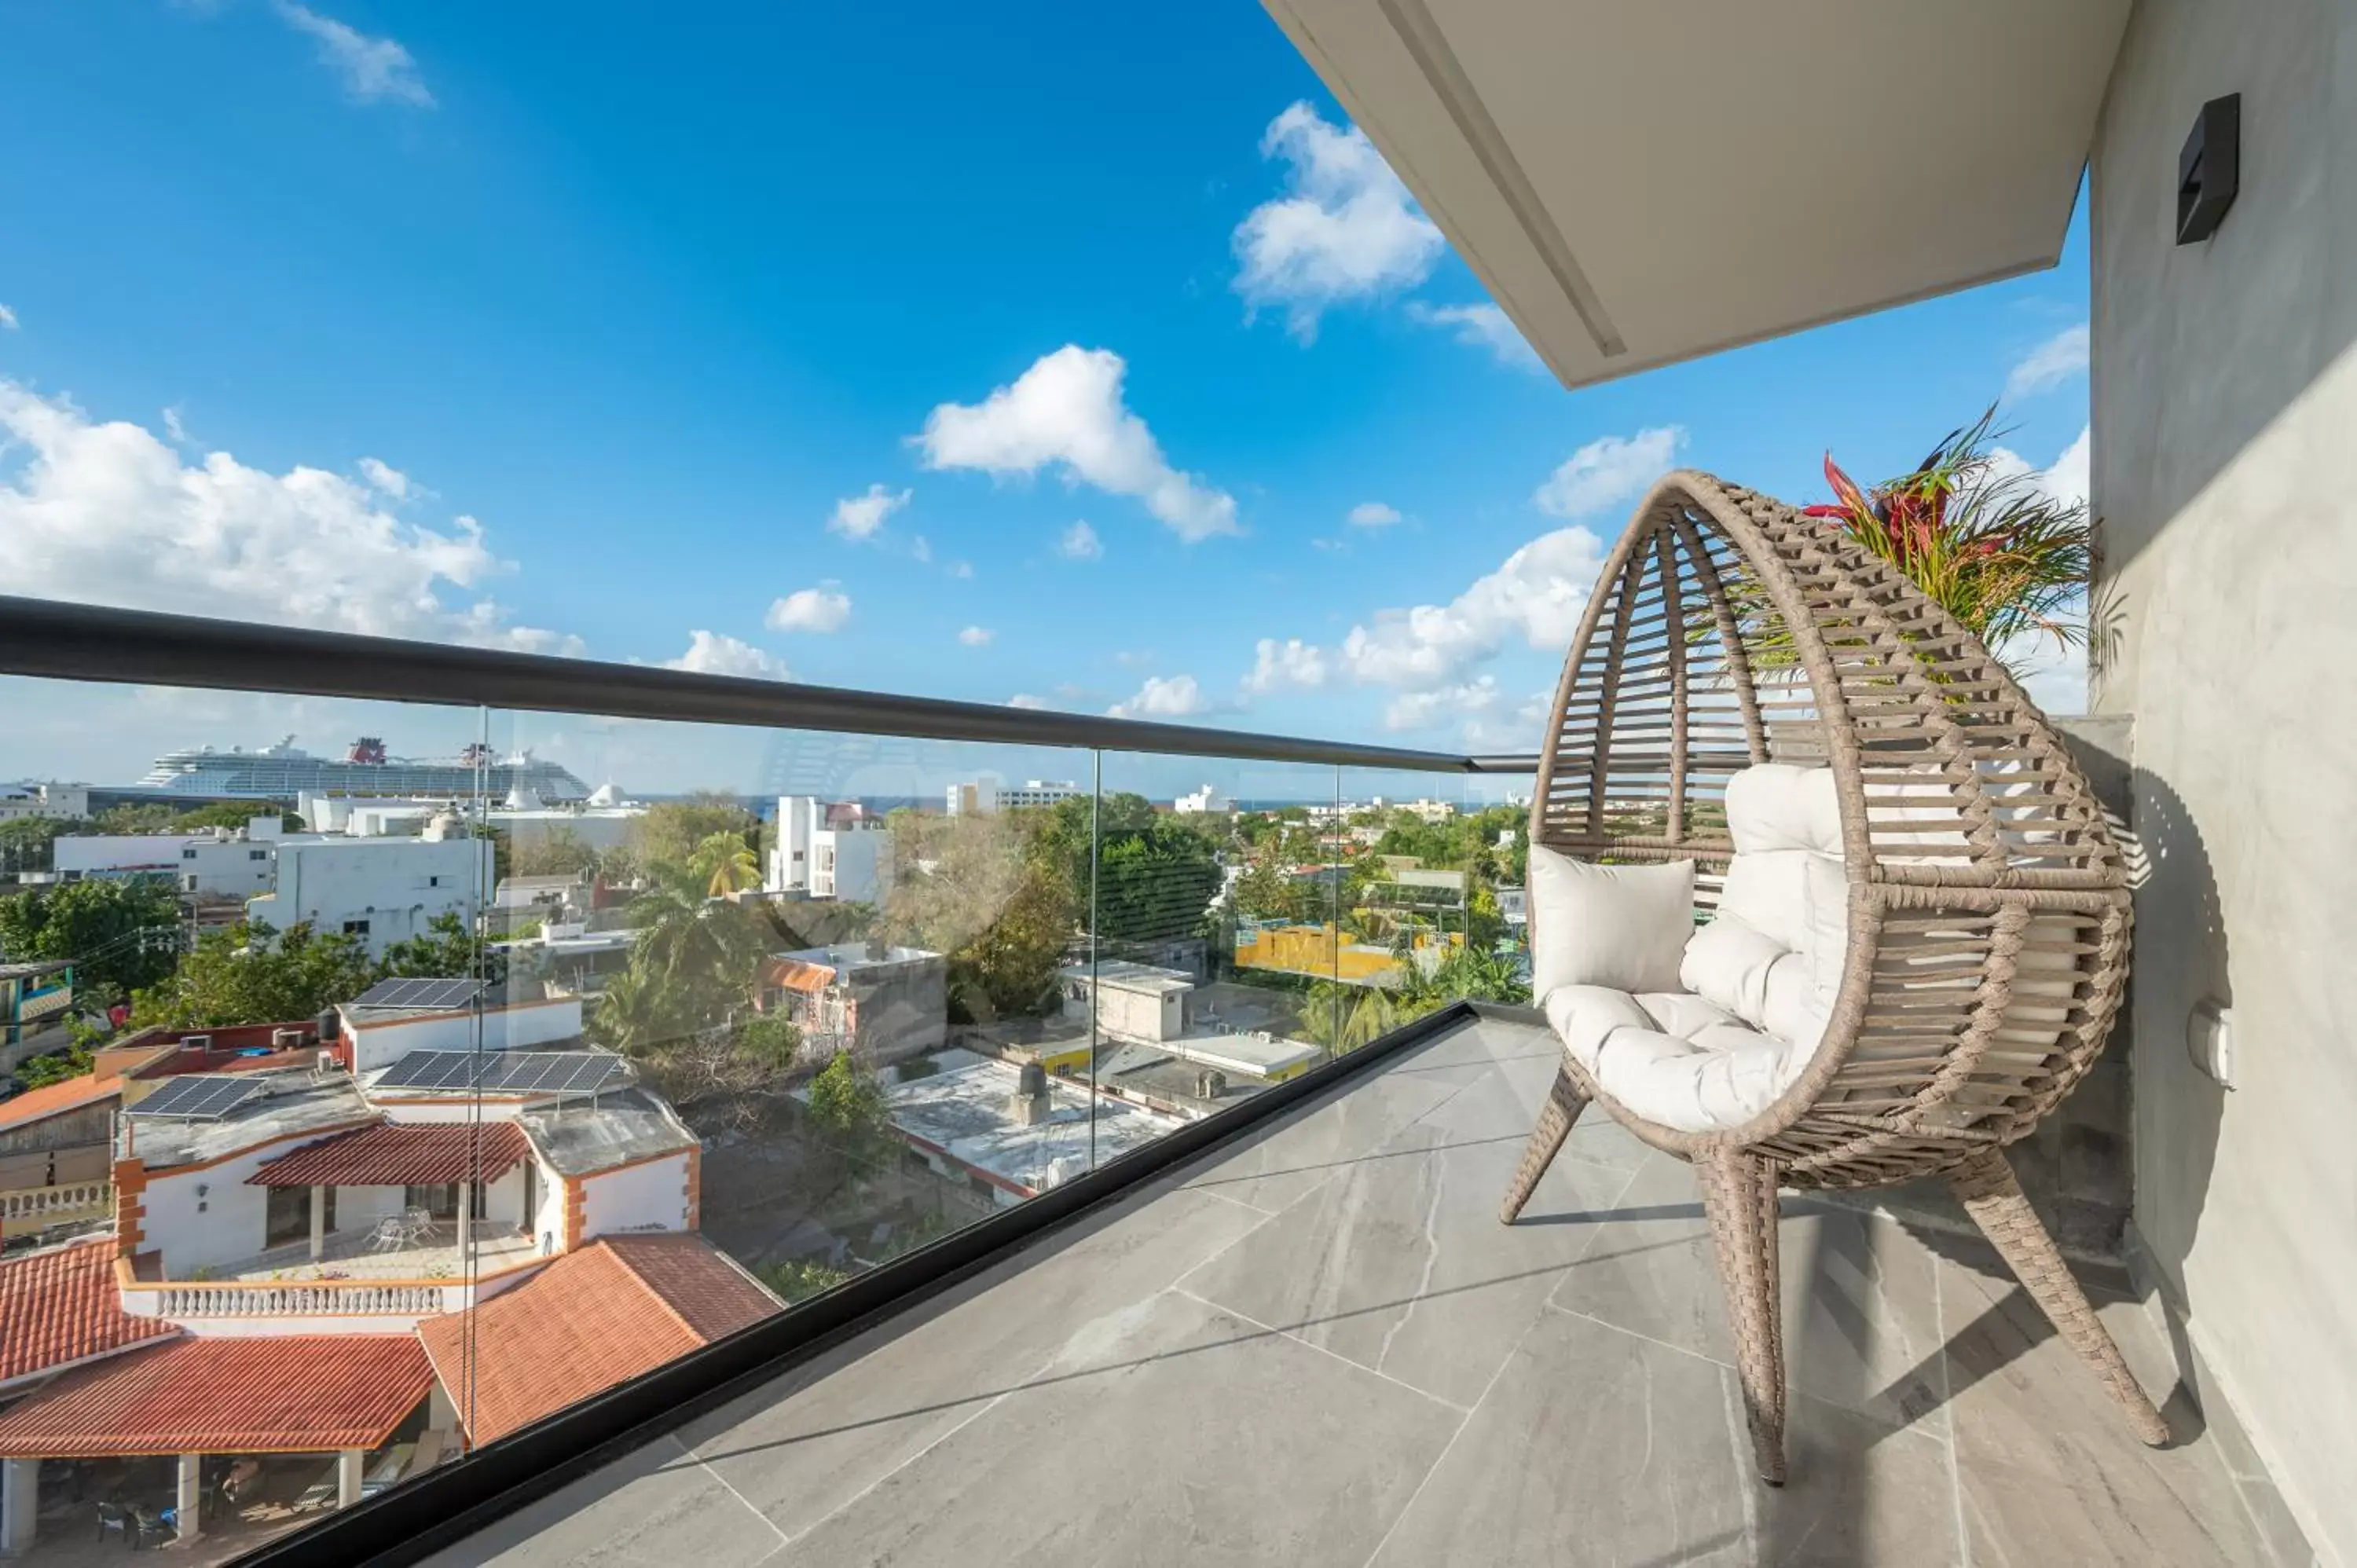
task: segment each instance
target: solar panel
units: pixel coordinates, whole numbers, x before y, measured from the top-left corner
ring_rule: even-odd
[[[408,1053],[388,1068],[374,1086],[380,1090],[480,1090],[487,1092],[576,1094],[594,1092],[628,1074],[622,1058],[606,1052],[452,1051],[424,1050]]]
[[[265,1091],[265,1085],[250,1079],[180,1075],[166,1080],[164,1084],[128,1110],[128,1114],[203,1120],[216,1120]]]
[[[479,980],[468,978],[398,977],[378,982],[350,1004],[354,1006],[443,1010],[457,1010],[469,1005],[481,987]]]

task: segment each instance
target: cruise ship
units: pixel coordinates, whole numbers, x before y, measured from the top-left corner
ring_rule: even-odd
[[[499,757],[489,746],[471,745],[454,756],[436,757],[392,757],[380,737],[356,739],[341,759],[316,756],[295,746],[289,735],[276,744],[259,749],[199,747],[176,750],[158,757],[138,788],[206,798],[246,798],[290,801],[305,791],[354,795],[414,797],[532,796],[550,802],[584,800],[591,791],[577,777],[557,764],[535,758],[527,751]]]

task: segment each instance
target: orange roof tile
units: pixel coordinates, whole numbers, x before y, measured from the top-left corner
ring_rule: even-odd
[[[519,1125],[503,1121],[472,1124],[376,1124],[317,1142],[262,1164],[247,1184],[275,1187],[321,1186],[396,1186],[496,1181],[531,1155],[530,1144]]]
[[[830,967],[795,960],[782,960],[778,961],[773,972],[777,983],[784,987],[813,995],[822,992],[836,978],[836,972]]]
[[[100,1077],[86,1074],[27,1091],[0,1104],[0,1131],[6,1131],[93,1104],[120,1094],[124,1083],[119,1076]]]
[[[527,1283],[502,1293],[471,1312],[426,1320],[416,1331],[476,1444],[490,1442],[781,1310],[780,1302],[702,1238],[693,1233],[639,1233],[604,1237],[554,1261]]]
[[[0,1457],[87,1457],[136,1455],[303,1453],[373,1448],[384,1441],[428,1393],[434,1376],[417,1341],[402,1335],[185,1337],[68,1372],[46,1388],[0,1413]]]
[[[0,1386],[48,1369],[102,1356],[178,1332],[172,1325],[124,1313],[113,1270],[114,1251],[111,1238],[100,1237],[0,1262]]]

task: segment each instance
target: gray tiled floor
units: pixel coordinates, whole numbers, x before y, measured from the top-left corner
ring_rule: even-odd
[[[1722,1307],[1690,1174],[1601,1120],[1580,1125],[1518,1226],[1499,1226],[1495,1207],[1555,1069],[1544,1032],[1488,1022],[1436,1041],[1230,1150],[1184,1170],[934,1303],[580,1482],[436,1559],[440,1564],[728,1563],[1369,1563],[2273,1564],[2235,1478],[2182,1398],[2170,1402],[2179,1445],[2143,1449],[2013,1283],[1975,1245],[1913,1236],[1888,1219],[1787,1199],[1783,1230],[1792,1482],[1779,1492],[1753,1480]],[[2101,1310],[2152,1392],[2167,1400],[2176,1380],[2165,1342],[2136,1302],[2102,1293]]]

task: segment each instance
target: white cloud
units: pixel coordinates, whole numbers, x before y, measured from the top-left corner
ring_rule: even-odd
[[[1494,709],[1501,695],[1495,675],[1485,673],[1469,682],[1399,695],[1386,704],[1384,725],[1391,730],[1415,730],[1426,728],[1441,721],[1453,718],[1469,721]]]
[[[827,525],[830,530],[857,542],[871,538],[892,513],[908,505],[913,491],[904,489],[895,493],[880,483],[872,484],[863,495],[838,499]]]
[[[364,478],[374,489],[395,500],[407,499],[411,493],[411,483],[405,475],[372,456],[362,456],[358,465]],[[179,438],[176,419],[167,419],[167,429],[174,430],[176,438]]]
[[[852,600],[830,583],[814,587],[801,589],[775,600],[767,614],[766,623],[771,629],[824,634],[838,630],[848,621],[852,607]]]
[[[317,42],[320,59],[342,78],[347,93],[359,102],[395,102],[420,108],[433,108],[436,102],[416,73],[414,59],[402,45],[388,38],[371,38],[292,0],[275,0],[274,8],[285,23]]]
[[[987,646],[996,635],[993,630],[978,626],[967,626],[958,633],[958,641],[964,646],[973,647]]]
[[[665,661],[666,668],[701,673],[784,681],[791,678],[791,671],[782,660],[736,638],[702,629],[692,630],[690,645],[683,656]]]
[[[1013,708],[1036,711],[1049,709],[1051,705],[1040,697],[1026,693],[1017,693],[1009,698],[1006,705]]]
[[[19,326],[18,319],[14,310],[5,304],[0,304],[0,329],[17,330]]]
[[[2037,346],[2010,370],[2002,396],[2008,402],[2029,397],[2060,385],[2089,370],[2091,350],[2090,326],[2084,322],[2067,328]]]
[[[1384,609],[1352,628],[1332,651],[1292,640],[1262,639],[1257,645],[1254,668],[1243,683],[1252,692],[1271,689],[1291,674],[1298,685],[1314,671],[1321,681],[1345,677],[1356,682],[1425,693],[1463,683],[1467,669],[1494,656],[1517,635],[1531,648],[1560,656],[1575,632],[1605,554],[1601,540],[1586,528],[1566,527],[1534,539],[1448,604]]]
[[[2064,505],[2087,503],[2091,493],[2091,426],[2085,427],[2048,468],[2040,470],[2009,448],[1998,446],[1990,451],[1988,477],[1996,482],[2029,475],[2032,487],[2052,501]]]
[[[1243,683],[1246,692],[1263,693],[1290,688],[1317,688],[1325,684],[1332,672],[1330,661],[1324,650],[1294,638],[1281,642],[1274,639],[1261,639],[1257,644],[1254,668]]]
[[[1454,339],[1460,344],[1489,349],[1500,363],[1537,371],[1545,369],[1543,361],[1500,306],[1487,302],[1458,306],[1432,306],[1411,300],[1404,309],[1408,318],[1415,324],[1451,330]]]
[[[1377,296],[1423,282],[1445,246],[1440,231],[1416,209],[1408,192],[1359,128],[1329,124],[1307,102],[1295,102],[1269,124],[1261,144],[1262,156],[1287,163],[1286,194],[1254,209],[1232,232],[1232,246],[1242,268],[1233,285],[1251,308],[1284,306],[1291,332],[1305,341],[1313,338],[1322,311],[1346,300]]]
[[[1094,560],[1102,558],[1103,552],[1100,537],[1085,520],[1077,521],[1060,537],[1058,553],[1070,560]]]
[[[1568,519],[1585,517],[1636,497],[1671,467],[1677,450],[1684,442],[1687,434],[1681,425],[1644,428],[1632,437],[1606,436],[1583,446],[1557,468],[1533,496],[1534,503],[1544,512]]]
[[[980,405],[939,404],[916,440],[931,469],[977,469],[999,478],[1058,467],[1068,483],[1085,483],[1110,493],[1138,498],[1155,516],[1189,542],[1237,531],[1234,499],[1193,475],[1172,468],[1147,426],[1123,402],[1124,360],[1109,350],[1066,346],[1039,359],[1013,383],[996,389]]]
[[[1403,520],[1403,514],[1398,510],[1385,503],[1369,501],[1354,506],[1347,514],[1347,520],[1351,525],[1361,528],[1379,528],[1395,524]]]
[[[361,481],[309,466],[274,475],[216,451],[193,463],[144,426],[123,421],[96,423],[65,398],[50,399],[0,378],[0,448],[16,446],[23,461],[0,478],[0,537],[8,543],[10,591],[59,599],[536,651],[578,653],[579,639],[511,623],[506,611],[479,590],[512,565],[491,553],[477,520],[461,514],[439,529],[404,521],[384,508],[381,492]]]
[[[971,579],[974,575],[974,569],[970,562],[960,561],[952,564],[945,569],[948,575],[953,578],[962,579]]]
[[[162,420],[167,438],[176,445],[187,445],[191,443],[178,407],[167,407],[162,411]],[[372,459],[363,459],[364,464]]]
[[[1200,714],[1211,708],[1193,676],[1182,674],[1168,678],[1148,677],[1134,698],[1108,708],[1108,715],[1122,718],[1172,718]]]

